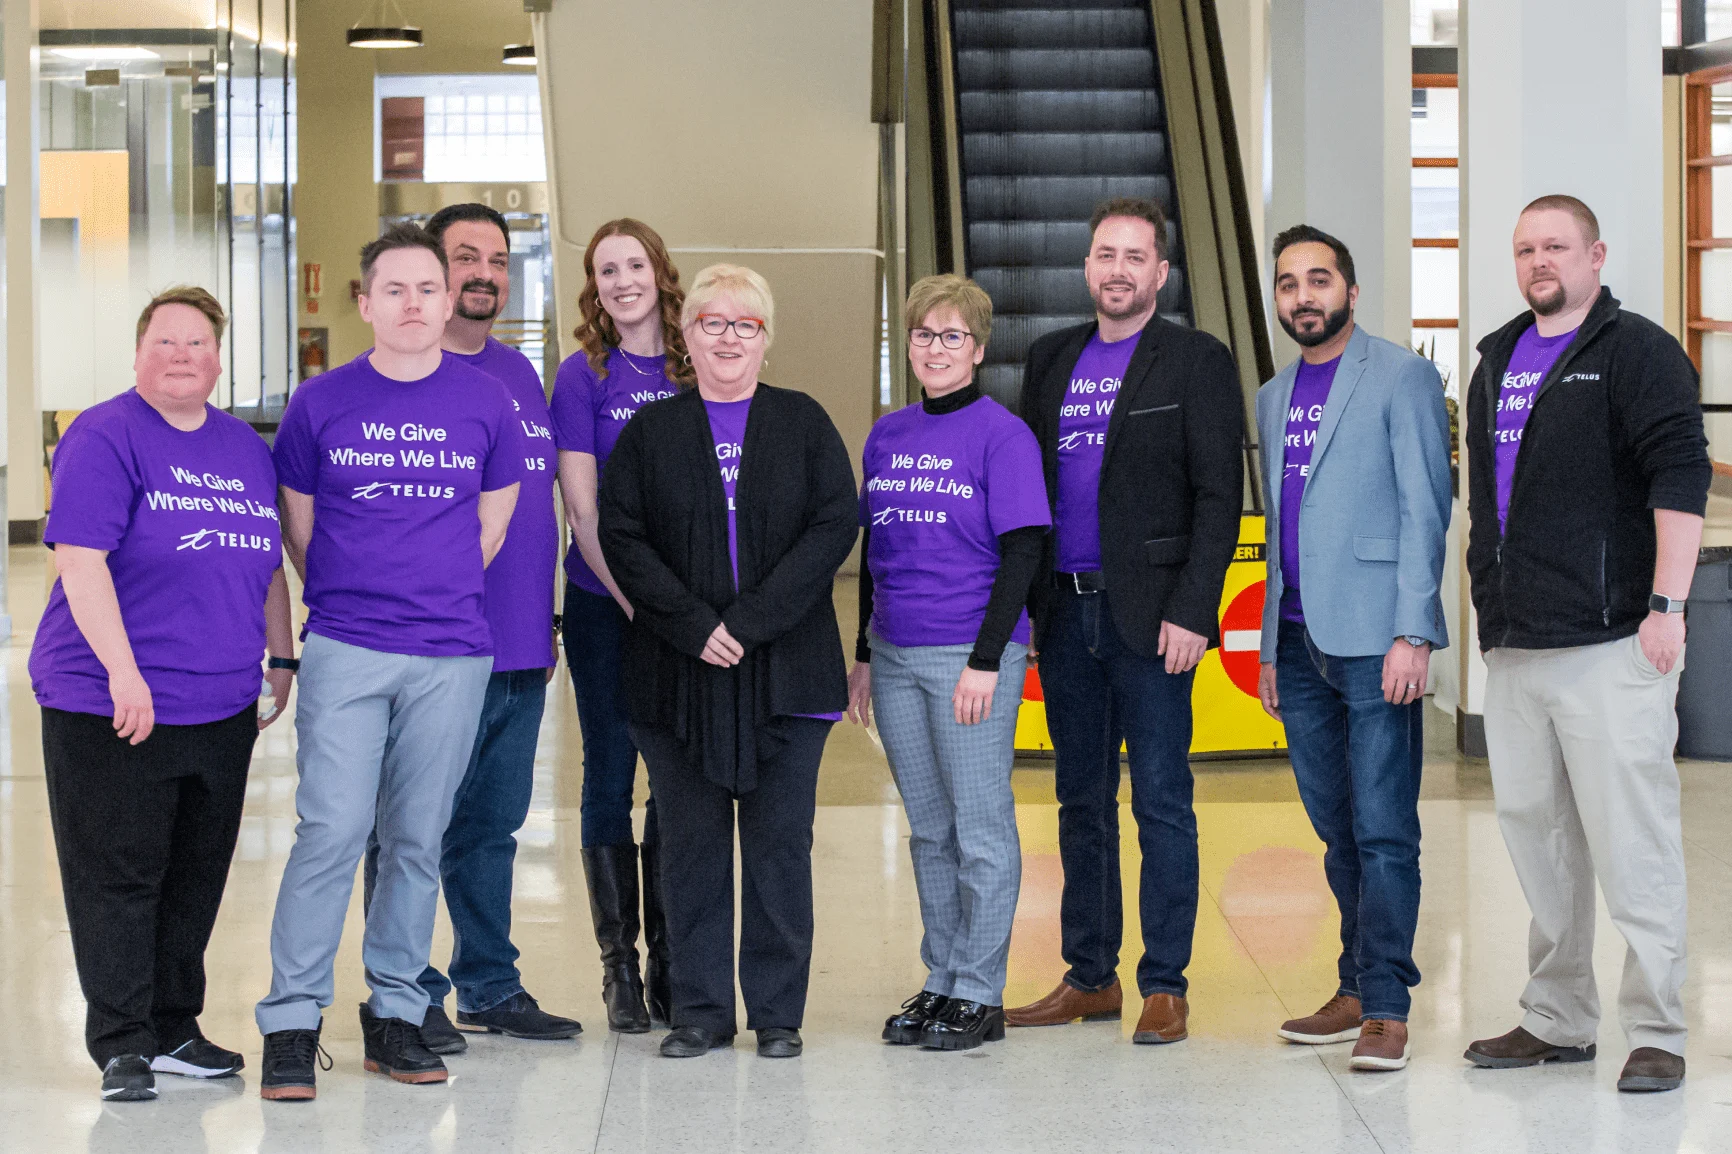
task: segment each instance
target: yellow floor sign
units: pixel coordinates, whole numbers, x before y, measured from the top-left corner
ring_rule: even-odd
[[[1193,689],[1193,757],[1286,749],[1283,727],[1263,711],[1257,697],[1258,656],[1265,587],[1264,518],[1255,514],[1242,517],[1239,546],[1225,581],[1221,605],[1221,647],[1210,650],[1198,668]],[[1046,710],[1037,668],[1029,668],[1016,733],[1016,748],[1019,753],[1051,753],[1052,745],[1047,727]]]

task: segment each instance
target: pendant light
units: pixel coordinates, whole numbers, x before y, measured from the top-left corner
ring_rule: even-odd
[[[347,44],[352,48],[383,49],[418,48],[423,46],[422,29],[407,24],[395,0],[380,0],[374,7],[376,17],[369,21],[364,18],[348,30],[346,36]]]
[[[535,46],[531,44],[506,45],[503,50],[502,63],[506,65],[533,67],[537,65]]]

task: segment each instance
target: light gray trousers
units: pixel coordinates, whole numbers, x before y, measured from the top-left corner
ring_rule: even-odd
[[[872,698],[876,721],[911,828],[910,846],[924,929],[920,956],[931,973],[924,989],[944,996],[1001,1006],[1011,933],[1020,884],[1020,845],[1011,783],[1015,728],[1027,662],[1027,647],[1011,642],[1003,654],[990,719],[974,725],[957,724],[951,696],[972,649],[970,645],[895,647],[872,635]]]
[[[1686,885],[1680,818],[1680,784],[1673,754],[1677,733],[1675,702],[1683,660],[1666,676],[1656,671],[1633,636],[1614,642],[1556,650],[1494,649],[1487,653],[1486,734],[1499,823],[1532,915],[1529,938],[1530,979],[1521,997],[1526,1031],[1555,1046],[1581,1046],[1594,1042],[1601,1011],[1592,965],[1596,912],[1594,893],[1597,876],[1610,916],[1628,945],[1618,1000],[1620,1017],[1630,1048],[1649,1046],[1683,1055],[1687,1036],[1680,990],[1685,977]]]
[[[469,761],[492,664],[492,657],[427,657],[384,653],[309,634],[303,651],[296,711],[298,773],[296,838],[282,877],[271,930],[272,987],[254,1011],[260,1033],[315,1028],[334,995],[334,964],[359,862],[375,827],[380,841],[377,882],[363,940],[363,960],[374,1014],[421,1024],[429,1001],[418,980],[428,961],[439,890],[439,858],[453,798]]]

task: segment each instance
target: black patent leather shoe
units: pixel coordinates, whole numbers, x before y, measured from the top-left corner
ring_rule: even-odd
[[[1003,1007],[964,1000],[950,999],[941,1017],[927,1022],[921,1030],[919,1043],[922,1048],[940,1050],[967,1050],[979,1047],[983,1042],[1004,1040],[1005,1032]]]
[[[714,1049],[731,1047],[735,1035],[712,1032],[699,1027],[689,1025],[676,1027],[660,1044],[661,1056],[673,1058],[687,1058],[700,1056]]]
[[[798,1028],[769,1027],[758,1030],[757,1052],[760,1057],[769,1058],[792,1058],[800,1056],[803,1050],[803,1044]]]
[[[898,1045],[917,1045],[920,1041],[920,1032],[927,1023],[940,1017],[949,1000],[946,996],[923,990],[903,1003],[900,1011],[886,1020],[882,1035],[884,1041]]]

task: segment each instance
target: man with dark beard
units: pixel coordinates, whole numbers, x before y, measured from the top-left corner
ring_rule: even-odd
[[[1631,1050],[1617,1087],[1626,1091],[1671,1090],[1684,1079],[1685,869],[1681,831],[1675,702],[1685,646],[1684,600],[1691,588],[1711,476],[1695,369],[1671,334],[1621,306],[1599,282],[1607,251],[1593,213],[1573,196],[1546,196],[1529,204],[1518,220],[1513,243],[1518,285],[1531,308],[1481,342],[1464,425],[1471,521],[1467,563],[1487,670],[1485,730],[1499,823],[1532,915],[1522,1021],[1509,1034],[1473,1042],[1464,1056],[1480,1067],[1505,1068],[1593,1060],[1600,1008],[1593,970],[1594,878],[1627,947],[1618,1012]]]
[[[1166,1044],[1187,1037],[1187,978],[1198,900],[1198,850],[1189,755],[1193,669],[1219,638],[1219,601],[1237,541],[1242,508],[1244,408],[1232,355],[1216,338],[1157,316],[1158,294],[1168,278],[1168,225],[1161,207],[1151,200],[1120,197],[1095,208],[1084,271],[1098,320],[1038,338],[1028,352],[1020,412],[1040,443],[1055,522],[1030,603],[1053,744],[1064,884],[1061,908],[1063,979],[1044,999],[1006,1012],[1007,1025],[1036,1026],[1121,1017],[1123,997],[1117,974],[1122,927],[1118,802],[1121,744],[1128,747],[1132,800],[1142,856],[1139,902],[1144,949],[1136,974],[1144,1005],[1133,1041]]]
[[[1282,1024],[1277,1034],[1300,1045],[1357,1041],[1349,1064],[1355,1069],[1396,1070],[1407,1065],[1410,990],[1420,979],[1412,955],[1420,898],[1418,797],[1423,756],[1422,714],[1429,653],[1448,644],[1439,590],[1451,509],[1448,417],[1436,367],[1404,347],[1370,335],[1353,322],[1358,294],[1353,259],[1343,241],[1301,224],[1276,237],[1274,295],[1278,319],[1302,355],[1260,389],[1257,404],[1267,516],[1267,579],[1261,640],[1259,691],[1264,709],[1284,723],[1298,790],[1325,852],[1325,872],[1340,912],[1339,987],[1320,1011]]]
[[[463,1053],[468,1044],[444,1011],[444,997],[455,985],[459,1025],[466,1029],[533,1039],[564,1039],[580,1033],[579,1022],[543,1012],[522,985],[509,930],[516,833],[526,820],[546,688],[554,668],[553,595],[558,533],[552,496],[556,467],[548,405],[539,375],[527,356],[490,335],[510,295],[510,232],[504,216],[483,204],[467,203],[442,208],[425,227],[446,251],[454,309],[441,338],[445,352],[498,380],[510,395],[525,449],[519,498],[498,556],[486,572],[485,604],[495,655],[470,763],[456,793],[440,856],[442,885],[455,939],[448,977],[430,964],[419,979],[431,1002],[421,1029],[424,1044],[436,1054]],[[370,899],[378,854],[376,845],[369,845],[365,890]]]

